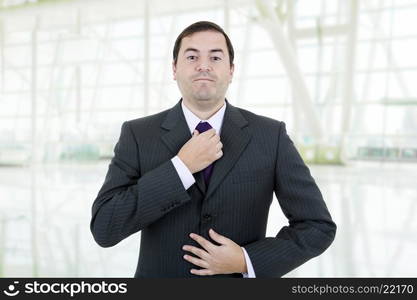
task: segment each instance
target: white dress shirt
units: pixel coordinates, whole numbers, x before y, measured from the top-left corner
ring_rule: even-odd
[[[220,135],[222,125],[226,107],[226,103],[211,117],[207,120],[201,120],[190,110],[186,106],[182,100],[181,104],[184,115],[191,134],[193,133],[197,125],[201,122],[208,122],[215,130],[218,135]],[[195,183],[195,179],[193,175],[185,164],[181,160],[178,156],[176,156],[171,160],[186,190],[190,187]],[[256,278],[255,273],[252,264],[248,255],[245,249],[241,247],[244,253],[245,260],[248,272],[249,273],[243,273],[244,278]]]

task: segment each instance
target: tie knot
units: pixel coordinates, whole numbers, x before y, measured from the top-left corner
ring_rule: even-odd
[[[212,126],[207,122],[203,122],[201,121],[196,127],[196,131],[197,129],[199,133],[202,133],[212,128]]]

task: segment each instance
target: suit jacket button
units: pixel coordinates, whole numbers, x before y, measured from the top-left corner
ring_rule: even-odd
[[[204,214],[203,216],[203,220],[204,222],[208,222],[211,221],[212,217],[210,214]]]

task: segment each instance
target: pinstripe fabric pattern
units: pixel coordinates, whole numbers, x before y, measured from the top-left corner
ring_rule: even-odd
[[[195,175],[197,182],[186,191],[170,160],[191,136],[179,103],[171,109],[148,117],[125,122],[104,182],[92,207],[91,231],[97,243],[104,247],[113,246],[133,233],[141,231],[139,259],[135,277],[200,277],[190,273],[189,269],[197,267],[182,259],[184,252],[181,248],[184,244],[198,245],[187,235],[194,231],[209,240],[208,231],[211,227],[245,248],[251,260],[257,277],[280,277],[326,250],[334,239],[336,229],[321,194],[310,173],[286,132],[284,123],[237,108],[227,103],[221,134],[224,156],[214,164],[212,176],[207,188],[200,172]],[[268,214],[274,191],[285,215],[289,221],[289,225],[282,228],[275,237],[265,237]],[[242,274],[214,275],[214,277],[241,277]]]

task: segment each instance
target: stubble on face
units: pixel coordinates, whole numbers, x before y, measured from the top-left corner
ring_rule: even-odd
[[[206,72],[201,72],[191,78],[192,82],[192,95],[195,101],[202,101],[204,102],[212,100],[216,101],[220,97],[217,97],[216,80],[215,76]]]

